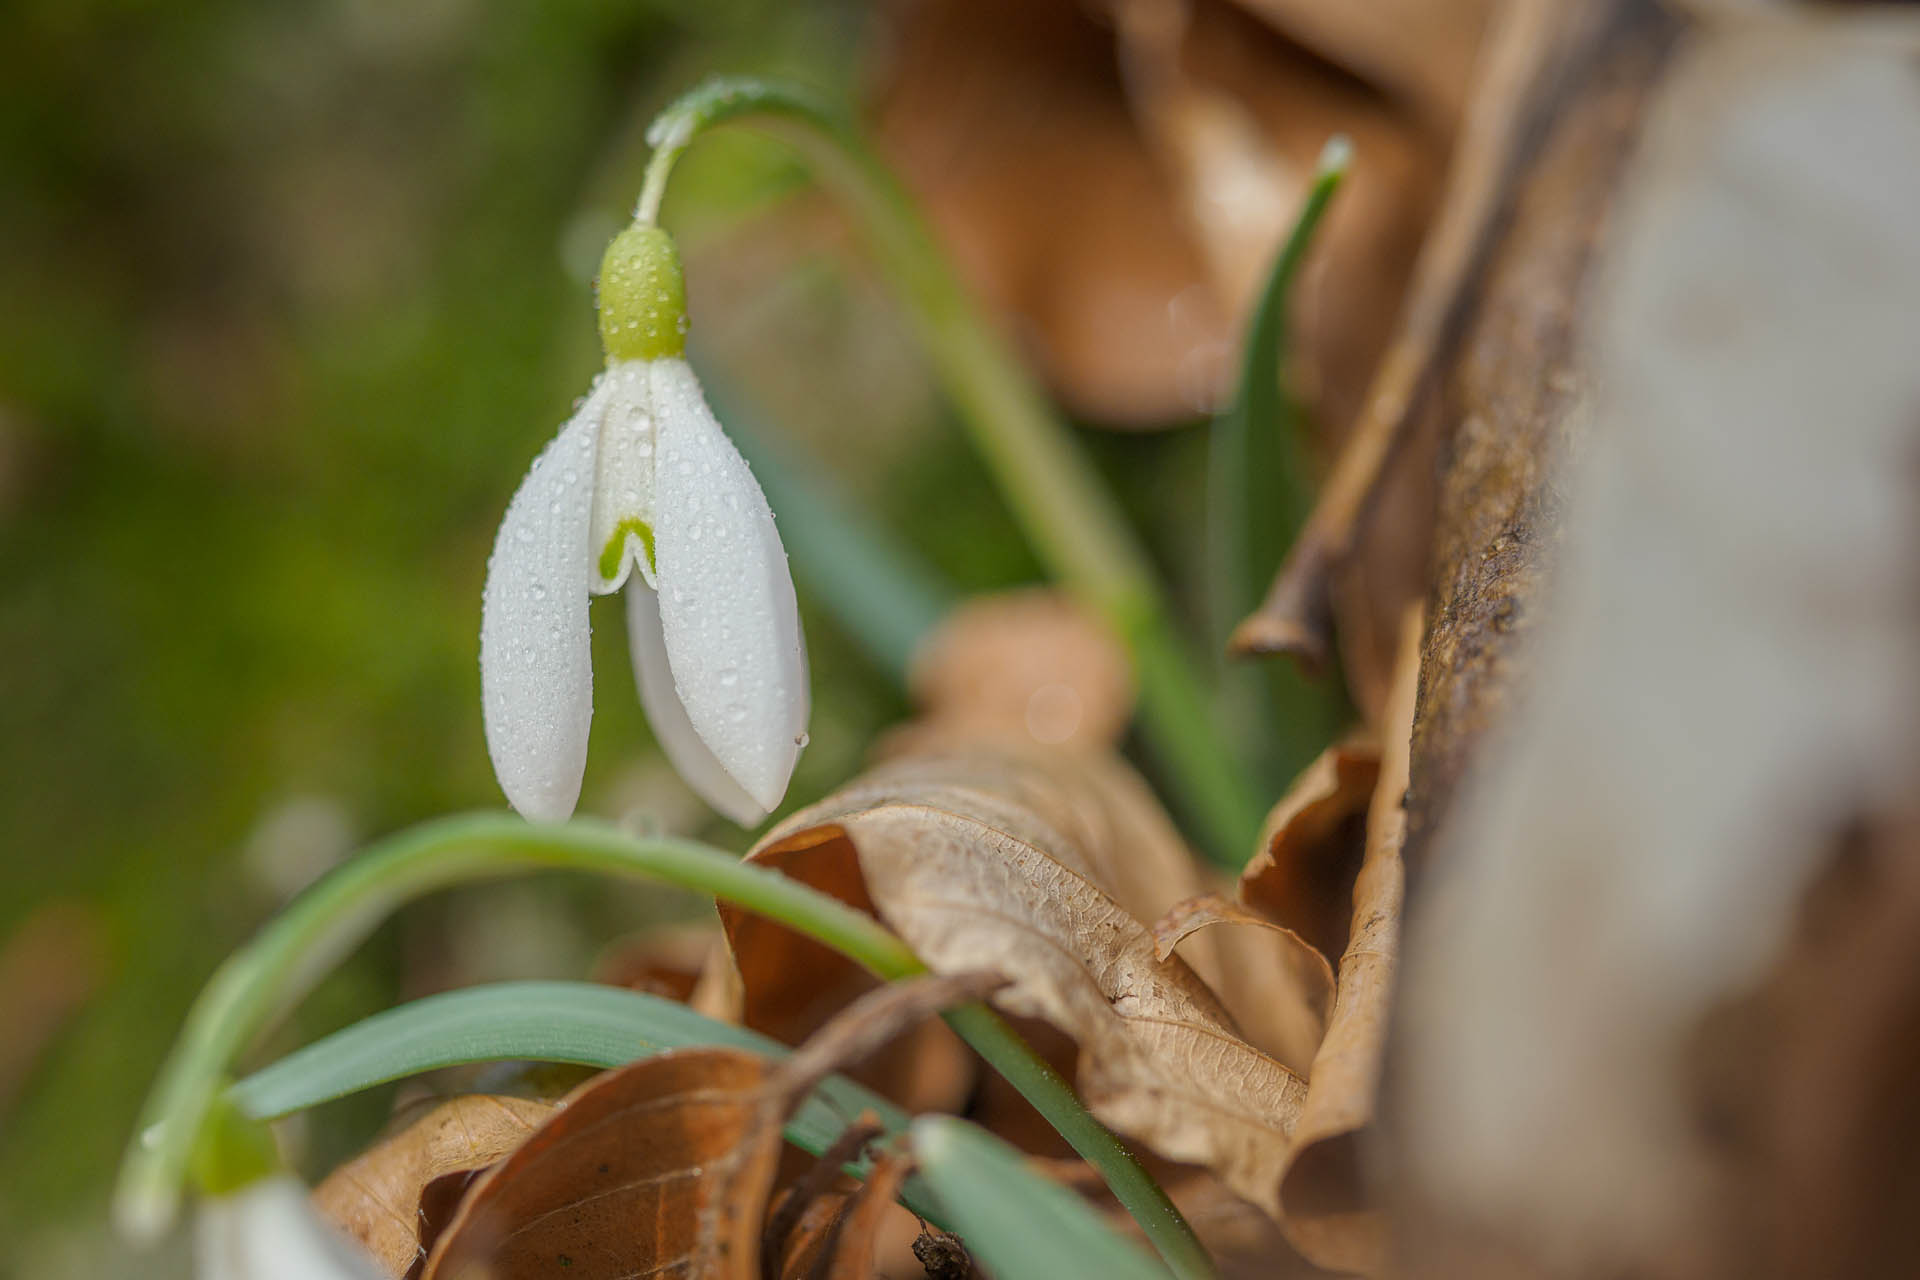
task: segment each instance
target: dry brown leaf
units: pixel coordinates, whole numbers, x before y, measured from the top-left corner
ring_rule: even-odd
[[[461,1280],[476,1275],[508,1280],[560,1272],[587,1280],[606,1280],[680,1267],[686,1275],[756,1280],[760,1217],[780,1153],[779,1122],[767,1113],[770,1061],[735,1049],[674,1050],[595,1078],[569,1098],[555,1118],[475,1185],[428,1259],[424,1280]]]
[[[1147,886],[1103,883],[1118,817],[1096,792],[1051,761],[983,753],[893,763],[777,828],[748,857],[871,909],[938,973],[994,964],[1013,977],[994,1002],[1011,1013],[1044,1020],[1072,1036],[1079,1046],[1078,1087],[1092,1112],[1169,1158],[1207,1165],[1249,1199],[1276,1208],[1278,1177],[1305,1092],[1302,1081],[1279,1062],[1247,1044],[1214,994],[1182,960],[1158,961],[1146,925],[1159,910],[1131,911],[1122,896],[1137,897]],[[794,977],[769,969],[768,954],[804,962],[778,927],[723,909],[752,1011],[759,981]]]
[[[1370,739],[1352,738],[1329,747],[1297,779],[1267,817],[1257,854],[1242,871],[1238,890],[1241,901],[1276,922],[1295,930],[1328,957],[1340,955],[1346,948],[1352,911],[1352,887],[1364,853],[1366,812],[1379,775],[1381,751]]]
[[[800,1177],[776,1196],[762,1235],[770,1270],[777,1275],[805,1275],[831,1253],[833,1232],[852,1195],[851,1179],[842,1172],[843,1166],[858,1158],[862,1150],[884,1131],[875,1114],[870,1111],[860,1114]]]
[[[1280,1191],[1284,1226],[1296,1246],[1317,1264],[1339,1270],[1379,1275],[1385,1264],[1386,1226],[1383,1213],[1369,1204],[1359,1168],[1358,1138],[1374,1117],[1401,931],[1405,879],[1401,860],[1411,731],[1418,686],[1422,609],[1409,608],[1401,629],[1399,659],[1384,730],[1385,744],[1368,812],[1365,856],[1353,887],[1350,937],[1339,964],[1335,1005],[1311,1069],[1305,1103]]]
[[[901,1227],[918,1227],[918,1219],[896,1202],[900,1188],[911,1169],[911,1158],[905,1153],[897,1151],[882,1151],[854,1198],[839,1228],[830,1266],[825,1273],[827,1280],[867,1280],[881,1270],[883,1261],[893,1262],[886,1270],[901,1271],[898,1248],[889,1248],[889,1241],[901,1242]]]
[[[729,1048],[672,1050],[596,1077],[569,1095],[546,1124],[478,1180],[432,1250],[423,1280],[529,1280],[563,1271],[572,1280],[616,1280],[677,1270],[687,1280],[759,1280],[760,1237],[783,1146],[782,1124],[818,1080],[949,1004],[979,997],[999,984],[998,977],[972,972],[893,984],[859,1000],[783,1063]]]
[[[1292,38],[1361,79],[1416,104],[1445,120],[1457,114],[1468,90],[1482,25],[1493,4],[1490,0],[1369,0],[1365,3],[1327,3],[1323,0],[1236,0],[1244,8],[1255,13]]]
[[[898,9],[875,115],[879,145],[926,208],[945,248],[1067,403],[1078,412],[1114,425],[1157,426],[1192,415],[1191,365],[1224,345],[1231,330],[1150,156],[1139,141],[1114,60],[1111,37],[1070,0],[926,0]]]
[[[870,1280],[877,1275],[924,1276],[911,1254],[911,1242],[920,1230],[920,1219],[895,1201],[913,1162],[909,1154],[890,1149],[877,1155],[864,1182],[839,1187],[808,1200],[776,1247],[769,1246],[770,1273],[782,1280]],[[830,1167],[825,1156],[816,1168]],[[841,1183],[853,1182],[841,1174]]]
[[[1356,152],[1352,169],[1322,226],[1289,301],[1289,378],[1321,424],[1336,436],[1347,429],[1395,319],[1439,185],[1445,133],[1416,130],[1403,111],[1354,78],[1280,38],[1235,6],[1216,0],[1107,0],[1117,19],[1118,50],[1142,136],[1162,168],[1188,231],[1202,250],[1212,287],[1231,317],[1246,316],[1302,203],[1325,142],[1336,133],[1348,136]],[[1218,374],[1229,378],[1239,363],[1223,349]]]
[[[908,684],[924,721],[897,732],[888,749],[903,752],[928,729],[944,736],[1004,742],[1017,747],[1110,748],[1124,732],[1134,709],[1130,660],[1107,626],[1062,593],[1038,588],[972,598],[951,611],[915,652]]]
[[[1221,0],[1112,0],[1101,6],[1062,0],[924,0],[901,6],[877,113],[883,147],[925,205],[967,277],[1024,342],[1061,397],[1080,414],[1114,426],[1160,426],[1213,410],[1229,383],[1239,322],[1295,212],[1322,145],[1336,131],[1354,138],[1360,161],[1329,218],[1292,310],[1300,386],[1328,424],[1346,423],[1387,334],[1435,192],[1449,124],[1431,116],[1425,123],[1352,75]]]
[[[739,1021],[739,994],[724,936],[713,920],[653,928],[615,943],[600,957],[593,970],[592,981],[629,988],[682,1003],[704,1015],[727,1023]]]
[[[455,1097],[430,1109],[406,1127],[335,1170],[313,1191],[314,1206],[340,1229],[360,1242],[391,1277],[404,1276],[424,1257],[422,1196],[431,1183],[447,1175],[466,1174],[485,1168],[519,1146],[554,1109],[553,1103],[516,1097],[477,1094]]]
[[[1170,909],[1152,927],[1157,957],[1164,960],[1197,932],[1214,925],[1234,926],[1255,930],[1271,942],[1263,972],[1277,990],[1300,993],[1298,1026],[1290,1029],[1286,1039],[1305,1048],[1305,1061],[1310,1062],[1323,1036],[1336,985],[1332,968],[1324,955],[1294,931],[1216,892],[1184,900]]]

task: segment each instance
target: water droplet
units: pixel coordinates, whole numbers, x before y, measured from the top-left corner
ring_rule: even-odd
[[[545,599],[547,594],[547,589],[541,583],[535,583],[530,586],[529,593],[532,599],[536,601],[541,601]]]
[[[748,714],[745,705],[740,703],[733,703],[728,706],[726,713],[728,719],[731,723],[738,724],[744,723]]]
[[[810,735],[803,731],[793,739],[794,744],[797,748],[804,749],[810,744]]]
[[[570,468],[563,473],[562,478],[563,484],[570,486],[577,483],[579,477],[576,470]]]
[[[525,664],[531,666],[537,661],[537,652],[531,644],[523,646],[522,657]]]
[[[535,536],[531,528],[523,526],[518,529],[516,536],[517,540],[523,544],[528,544],[533,542]]]
[[[724,687],[732,687],[738,683],[739,675],[737,668],[727,667],[720,671],[717,678],[720,685]]]

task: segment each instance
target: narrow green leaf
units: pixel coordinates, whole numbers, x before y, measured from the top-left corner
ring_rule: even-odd
[[[1235,402],[1213,424],[1210,441],[1208,522],[1210,613],[1216,647],[1223,648],[1232,627],[1254,607],[1310,512],[1315,488],[1305,446],[1305,426],[1299,406],[1283,386],[1287,309],[1299,270],[1321,220],[1345,174],[1351,153],[1346,138],[1337,136],[1328,142],[1295,223],[1279,251],[1248,324]],[[1259,675],[1226,681],[1227,703],[1257,718],[1234,726],[1260,745],[1280,781],[1294,776],[1329,738],[1345,708],[1333,683],[1312,684],[1291,664],[1267,662]],[[1248,697],[1246,686],[1264,681],[1270,689],[1267,698]]]
[[[273,1119],[386,1082],[440,1068],[486,1061],[527,1060],[612,1068],[676,1047],[722,1045],[777,1058],[787,1056],[788,1048],[751,1030],[710,1019],[678,1003],[628,990],[584,982],[510,982],[476,987],[424,998],[375,1015],[302,1048],[231,1086],[227,1095],[254,1119]],[[873,1110],[889,1134],[905,1130],[909,1117],[896,1105],[841,1076],[824,1080],[803,1103],[786,1128],[787,1139],[813,1154],[820,1155],[863,1110]],[[921,1188],[910,1183],[902,1198],[924,1216],[940,1217]]]
[[[944,1116],[923,1116],[914,1121],[910,1133],[920,1173],[946,1208],[952,1225],[969,1251],[981,1259],[999,1280],[1057,1280],[1066,1276],[1097,1276],[1105,1280],[1167,1280],[1168,1272],[1106,1225],[1080,1196],[1034,1172],[1017,1150],[971,1123]]]
[[[581,982],[509,982],[476,987],[423,998],[374,1015],[303,1048],[231,1086],[229,1094],[254,1119],[277,1118],[375,1085],[441,1068],[487,1061],[526,1060],[612,1068],[679,1046],[728,1046],[772,1057],[784,1057],[790,1050],[776,1041],[746,1029],[706,1017],[678,1003],[626,989]],[[822,1083],[796,1116],[789,1135],[800,1145],[818,1155],[865,1109],[873,1109],[890,1132],[903,1129],[909,1118],[896,1105],[837,1075]]]

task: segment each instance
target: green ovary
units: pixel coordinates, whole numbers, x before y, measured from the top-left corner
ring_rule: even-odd
[[[649,524],[635,517],[629,517],[620,521],[604,546],[599,558],[599,575],[603,581],[610,581],[618,574],[627,537],[631,535],[638,538],[643,548],[649,573],[656,573],[654,532]]]
[[[683,355],[686,324],[685,288],[678,253],[670,237],[658,227],[635,225],[615,236],[603,258],[599,281],[599,326],[605,352],[614,360],[648,360]]]

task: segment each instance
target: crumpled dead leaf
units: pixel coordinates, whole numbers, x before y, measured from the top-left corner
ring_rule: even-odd
[[[312,1193],[318,1211],[361,1245],[393,1277],[407,1276],[426,1254],[422,1246],[423,1194],[438,1178],[484,1169],[518,1146],[555,1110],[551,1102],[508,1096],[477,1094],[454,1097],[428,1110],[405,1127],[334,1170]]]
[[[1366,83],[1369,66],[1388,68],[1393,93],[1410,86],[1394,54],[1332,65],[1307,50],[1358,54],[1372,38],[1351,22],[1317,23],[1335,38],[1295,43],[1249,12],[1272,18],[1267,6],[1134,0],[1091,6],[1058,0],[923,0],[898,7],[876,109],[881,146],[925,205],[968,278],[1026,346],[1062,398],[1079,413],[1113,426],[1163,426],[1213,409],[1226,386],[1240,316],[1296,208],[1319,149],[1333,131],[1357,138],[1362,162],[1329,218],[1317,257],[1338,285],[1304,290],[1294,316],[1307,388],[1329,422],[1343,422],[1383,341],[1430,202],[1449,125],[1445,111],[1406,110]],[[1465,74],[1430,48],[1416,65],[1422,82]],[[1481,0],[1446,5],[1468,41]],[[1406,48],[1404,23],[1390,43]]]
[[[1041,768],[1067,787],[1083,817],[1084,844],[1098,864],[1094,879],[1139,920],[1155,920],[1172,902],[1206,893],[1212,886],[1150,788],[1112,752],[1133,710],[1129,662],[1107,628],[1059,592],[1031,588],[975,599],[952,613],[915,653],[913,689],[923,715],[887,736],[883,757],[966,752],[982,747],[1052,760]],[[1249,1042],[1302,1074],[1318,1044],[1325,1017],[1326,967],[1283,938],[1216,930],[1188,945],[1182,956],[1223,1002]],[[1073,732],[1048,732],[1063,725],[1065,709],[1072,708]],[[1059,1064],[1071,1070],[1070,1054]]]
[[[655,927],[616,942],[595,963],[592,981],[623,987],[683,1003],[696,1012],[720,1021],[738,1022],[740,998],[723,934],[713,921]]]
[[[1308,1079],[1307,1095],[1280,1191],[1285,1226],[1296,1247],[1319,1264],[1338,1270],[1379,1275],[1386,1263],[1386,1219],[1363,1185],[1359,1142],[1375,1116],[1400,944],[1404,898],[1403,842],[1411,734],[1418,689],[1423,612],[1418,606],[1408,609],[1400,630],[1399,655],[1383,731],[1384,746],[1368,811],[1364,857],[1353,886],[1350,937],[1339,962],[1335,1003]]]
[[[1300,934],[1326,956],[1340,956],[1346,949],[1352,914],[1352,887],[1364,856],[1367,811],[1379,777],[1382,752],[1371,738],[1351,738],[1329,747],[1300,775],[1265,820],[1257,854],[1242,871],[1238,891],[1241,902]]]
[[[1263,966],[1256,971],[1272,992],[1300,992],[1301,1026],[1287,1037],[1291,1042],[1316,1049],[1323,1035],[1335,988],[1334,973],[1325,955],[1290,929],[1249,908],[1218,893],[1208,893],[1177,903],[1152,926],[1156,955],[1163,961],[1197,932],[1215,925],[1256,930],[1272,941]]]
[[[981,997],[1002,979],[976,971],[891,984],[856,1002],[784,1062],[729,1048],[674,1049],[597,1076],[569,1095],[541,1128],[479,1179],[436,1244],[423,1272],[424,1280],[460,1280],[480,1274],[495,1280],[528,1280],[561,1272],[581,1280],[613,1280],[676,1271],[688,1280],[760,1280],[761,1233],[783,1146],[782,1125],[807,1092],[826,1076],[947,1005]]]
[[[886,748],[889,754],[910,752],[928,729],[942,738],[1004,741],[1015,746],[1096,749],[1114,746],[1127,728],[1135,703],[1130,659],[1106,624],[1061,592],[1036,588],[972,598],[953,609],[915,651],[908,684],[923,719],[894,732]]]
[[[788,1232],[777,1237],[768,1232],[772,1274],[783,1280],[869,1280],[878,1275],[924,1277],[911,1252],[911,1242],[920,1232],[920,1220],[896,1200],[913,1162],[910,1153],[890,1147],[877,1154],[864,1181],[819,1195],[808,1202]],[[824,1157],[816,1168],[829,1168],[829,1161]]]
[[[1158,961],[1145,923],[1156,907],[1135,913],[1120,899],[1127,885],[1106,886],[1102,852],[1113,848],[1112,810],[1053,762],[982,752],[893,763],[776,828],[748,857],[871,910],[937,971],[956,971],[991,963],[1014,979],[994,1002],[1012,1014],[1041,1019],[1071,1035],[1080,1047],[1077,1087],[1095,1116],[1168,1157],[1206,1165],[1255,1203],[1277,1207],[1278,1178],[1306,1089],[1298,1076],[1245,1041],[1217,997],[1182,960]],[[806,962],[784,929],[723,908],[751,1010],[766,996],[759,986],[806,984]]]

